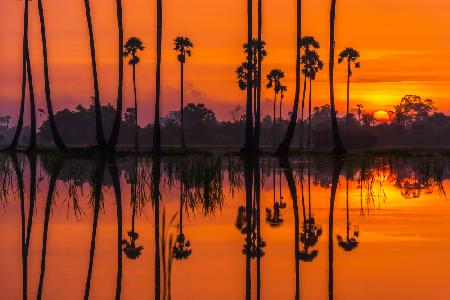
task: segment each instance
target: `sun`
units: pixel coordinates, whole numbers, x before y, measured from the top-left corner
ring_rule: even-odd
[[[387,112],[383,110],[379,110],[381,111],[376,111],[373,116],[374,116],[374,119],[379,122],[386,122],[390,120],[390,116],[389,116],[388,112]]]

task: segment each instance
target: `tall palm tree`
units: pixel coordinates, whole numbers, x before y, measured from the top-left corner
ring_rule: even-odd
[[[132,66],[133,80],[134,101],[135,133],[135,150],[137,150],[139,145],[138,140],[138,113],[137,100],[136,77],[136,65],[140,62],[140,58],[137,56],[138,51],[143,51],[145,48],[142,41],[137,37],[130,37],[125,44],[123,53],[124,57],[130,56],[129,65]]]
[[[110,137],[108,142],[108,146],[110,150],[114,150],[116,146],[119,136],[122,119],[123,97],[123,62],[124,54],[123,56],[124,40],[123,30],[122,11],[122,0],[116,0],[116,14],[118,25],[118,65],[118,93],[117,98],[116,111]]]
[[[261,99],[261,87],[262,63],[263,59],[267,54],[264,49],[265,42],[262,39],[262,0],[258,0],[258,17],[257,40],[258,44],[257,51],[256,79],[256,91],[254,91],[256,94],[256,111],[254,112],[255,116],[255,126],[254,130],[255,148],[257,152],[259,152],[260,140],[261,115],[260,107]]]
[[[287,92],[287,86],[283,85],[281,85],[280,88],[280,96],[279,113],[279,117],[280,127],[281,129],[282,119],[282,106],[285,95],[285,92]]]
[[[267,83],[266,87],[269,89],[273,88],[274,92],[273,114],[273,145],[275,148],[276,144],[276,109],[277,95],[280,93],[282,84],[281,81],[285,76],[285,74],[279,69],[272,69],[267,76],[268,83]]]
[[[303,87],[302,104],[301,114],[300,129],[300,139],[299,137],[300,144],[300,148],[303,148],[303,135],[304,115],[304,111],[307,83],[308,66],[306,57],[308,57],[310,52],[310,48],[316,49],[320,48],[320,46],[318,42],[311,36],[305,36],[301,39],[300,44],[301,42],[301,47],[304,48],[304,54],[301,59],[301,65],[303,65],[302,73],[305,75]]]
[[[309,100],[308,123],[308,142],[307,147],[310,148],[311,142],[311,126],[312,104],[312,81],[316,79],[316,75],[319,71],[323,69],[323,63],[320,59],[318,53],[314,50],[309,51],[307,55],[304,55],[303,59],[305,60],[306,68],[305,77],[309,77]]]
[[[302,14],[302,0],[297,0],[297,6],[296,11],[297,17],[296,28],[297,32],[296,49],[296,81],[295,96],[294,103],[290,120],[289,124],[284,137],[282,141],[279,145],[276,152],[278,156],[283,156],[287,155],[293,138],[294,136],[296,124],[297,124],[298,110],[300,95],[301,65],[300,67],[301,59],[301,42],[302,34],[301,36]]]
[[[361,125],[361,120],[362,110],[364,107],[364,105],[362,104],[357,104],[356,106],[358,114],[358,123],[360,127]]]
[[[29,91],[30,105],[30,119],[31,127],[29,147],[27,150],[32,151],[36,149],[36,138],[37,134],[36,123],[36,107],[35,103],[34,90],[32,74],[30,57],[28,43],[27,46],[27,74]]]
[[[157,0],[157,56],[156,65],[155,88],[155,110],[154,115],[153,138],[153,154],[160,154],[161,150],[161,144],[160,121],[160,94],[161,72],[161,59],[162,37],[162,0]]]
[[[174,40],[175,45],[174,50],[178,53],[177,58],[180,63],[180,73],[181,77],[180,84],[181,85],[180,90],[180,106],[181,138],[181,145],[183,149],[186,148],[185,136],[184,131],[184,65],[186,61],[186,57],[190,57],[192,53],[191,48],[193,48],[193,44],[188,37],[177,36]]]
[[[349,120],[350,100],[350,77],[352,76],[352,72],[351,65],[353,64],[355,68],[360,68],[360,63],[361,62],[357,61],[360,56],[359,52],[356,50],[352,48],[346,48],[339,54],[338,63],[340,64],[344,62],[344,61],[347,62],[347,95],[346,118],[346,129],[347,143],[347,147],[349,147],[350,138],[349,133]]]
[[[331,121],[334,145],[333,153],[337,155],[345,154],[347,151],[343,145],[340,135],[338,126],[335,106],[334,87],[334,70],[335,48],[335,26],[336,4],[336,0],[332,0],[331,4],[330,15],[330,40],[329,63],[329,74],[330,96]]]
[[[22,77],[21,98],[19,115],[15,132],[13,139],[10,144],[7,148],[7,150],[15,150],[17,147],[23,126],[24,118],[24,111],[26,90],[27,70],[28,46],[28,31],[29,1],[24,1],[24,17],[23,21],[24,23],[23,42],[22,53],[23,57],[22,60]]]
[[[244,146],[242,152],[250,153],[254,151],[253,121],[252,96],[253,82],[252,78],[253,70],[253,57],[251,47],[248,47],[247,52],[247,64],[248,68],[247,77],[247,86],[246,109],[246,114],[245,121],[246,119],[245,132],[245,139]],[[253,4],[253,0],[247,0],[247,44],[250,45],[252,44],[253,16],[252,12]]]
[[[101,110],[100,97],[97,68],[96,57],[95,43],[91,16],[90,1],[88,0],[84,0],[86,16],[89,34],[90,44],[90,50],[92,70],[93,74],[94,96],[95,119],[96,123],[96,137],[97,143],[100,148],[105,148],[107,144],[105,138],[102,119]]]
[[[44,74],[46,101],[48,115],[50,126],[55,143],[57,147],[60,151],[66,151],[67,147],[61,138],[59,132],[57,128],[53,110],[52,104],[50,84],[48,63],[47,44],[46,33],[45,20],[42,2],[42,0],[38,0],[38,7],[40,22],[40,26],[42,43],[43,51]]]

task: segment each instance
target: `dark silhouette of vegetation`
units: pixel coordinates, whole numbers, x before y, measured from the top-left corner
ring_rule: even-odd
[[[339,54],[338,63],[340,64],[344,62],[347,62],[347,106],[346,115],[347,121],[346,126],[347,148],[349,147],[349,122],[350,100],[350,77],[352,76],[352,72],[351,65],[353,64],[355,68],[360,68],[360,62],[356,60],[358,60],[360,56],[360,55],[358,51],[352,48],[346,48]]]
[[[268,83],[267,83],[266,87],[269,89],[273,88],[274,92],[273,114],[273,133],[274,131],[273,140],[273,147],[275,147],[277,138],[276,131],[276,112],[277,96],[281,91],[282,84],[281,81],[284,77],[285,76],[283,72],[279,69],[272,69],[267,76]]]
[[[133,78],[134,103],[134,108],[135,130],[135,149],[138,149],[139,146],[138,133],[139,128],[138,123],[138,112],[137,99],[136,76],[136,65],[139,64],[140,60],[139,56],[137,55],[138,51],[143,51],[145,48],[142,41],[137,37],[130,37],[125,44],[123,53],[124,57],[130,56],[130,59],[128,63],[132,66]]]
[[[175,45],[174,49],[177,53],[177,58],[180,63],[180,111],[181,133],[181,144],[182,148],[186,148],[185,134],[184,131],[185,130],[184,125],[184,112],[183,114],[184,108],[184,65],[186,62],[186,57],[190,57],[192,53],[191,48],[193,48],[193,44],[188,37],[179,36],[173,40]]]

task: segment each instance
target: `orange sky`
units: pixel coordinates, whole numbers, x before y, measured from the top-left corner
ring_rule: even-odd
[[[410,0],[407,5],[402,1],[382,0],[369,2],[357,0],[339,0],[338,4],[336,36],[337,50],[350,46],[360,50],[362,68],[354,72],[352,88],[352,104],[363,103],[368,111],[389,110],[406,94],[415,94],[434,99],[441,110],[450,111],[450,87],[450,2],[441,0]],[[172,0],[164,1],[162,88],[162,113],[178,108],[179,68],[171,41],[176,35],[188,35],[194,43],[193,55],[186,67],[186,101],[206,103],[215,110],[220,119],[229,118],[229,112],[234,105],[244,103],[245,96],[236,86],[234,70],[244,57],[240,46],[246,39],[246,2],[241,0],[216,1],[194,0],[189,1]],[[66,107],[72,108],[78,103],[89,104],[92,88],[88,38],[83,0],[62,1],[43,0],[46,17],[53,99],[57,110]],[[285,71],[288,91],[285,101],[284,114],[291,110],[294,92],[295,68],[295,1],[264,0],[264,36],[269,54],[265,61],[263,74],[276,67]],[[0,49],[0,100],[3,107],[2,114],[16,115],[20,96],[21,66],[21,42],[23,1],[0,1],[0,38],[2,45]],[[154,98],[155,31],[155,1],[123,0],[125,38],[134,35],[139,36],[147,46],[138,69],[138,90],[143,122],[151,121]],[[117,37],[114,0],[96,0],[91,2],[99,66],[102,103],[115,102],[117,75],[116,49]],[[304,0],[304,34],[315,36],[321,44],[320,54],[327,66],[329,1]],[[38,107],[43,107],[42,63],[37,6],[37,1],[32,1],[30,31],[32,61]],[[328,100],[327,69],[319,73],[314,88],[314,104],[325,104]],[[345,98],[345,66],[336,66],[338,111],[343,111]],[[125,64],[125,107],[132,105],[131,69]],[[271,92],[263,91],[263,113],[270,113]]]

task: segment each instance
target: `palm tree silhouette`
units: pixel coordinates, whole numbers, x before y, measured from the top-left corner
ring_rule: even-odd
[[[247,88],[246,105],[245,128],[245,139],[244,146],[242,152],[250,153],[254,151],[253,120],[252,97],[253,81],[252,77],[253,71],[253,57],[251,47],[248,47],[247,51]],[[247,45],[252,45],[253,16],[252,12],[253,4],[253,0],[247,0]]]
[[[277,155],[287,155],[294,135],[297,122],[299,101],[300,99],[300,91],[301,69],[300,65],[301,61],[301,42],[302,34],[301,36],[302,14],[302,0],[297,0],[297,7],[296,11],[297,17],[296,28],[297,32],[296,49],[296,81],[295,96],[294,103],[290,120],[289,124],[284,137],[282,141],[279,145],[276,151]]]
[[[89,0],[84,0],[86,16],[86,19],[88,27],[90,44],[90,50],[92,70],[93,74],[94,96],[95,119],[96,123],[96,137],[97,143],[100,148],[105,148],[107,144],[105,138],[102,119],[101,110],[100,97],[97,68],[96,57],[95,43],[92,23],[91,14],[90,4]]]
[[[277,146],[276,145],[276,136],[277,138],[276,131],[276,108],[277,96],[279,92],[280,94],[282,83],[281,85],[281,80],[285,77],[284,73],[279,69],[272,69],[267,76],[268,83],[267,83],[266,87],[269,89],[273,88],[274,92],[273,116],[273,147]]]
[[[122,119],[123,97],[123,59],[124,37],[123,32],[122,9],[122,0],[116,0],[116,13],[118,25],[118,73],[118,91],[116,109],[115,116],[112,128],[110,137],[108,141],[108,146],[110,150],[114,150],[116,146],[119,135]]]
[[[66,151],[67,147],[61,138],[58,130],[56,124],[53,111],[51,95],[48,62],[47,43],[44,12],[43,9],[42,0],[38,0],[38,7],[40,23],[41,37],[43,50],[44,74],[45,88],[46,102],[49,122],[54,141],[57,147],[61,151]]]
[[[273,185],[273,212],[270,208],[266,208],[266,220],[268,224],[272,227],[277,227],[281,225],[284,221],[281,217],[281,209],[286,207],[286,204],[282,202],[281,195],[281,185],[280,188],[280,202],[276,201],[276,171],[274,167],[272,171]],[[281,183],[281,179],[280,177],[280,181]]]
[[[346,237],[344,241],[344,239],[341,235],[337,235],[337,237],[338,245],[343,249],[348,252],[352,251],[357,248],[359,243],[358,243],[357,239],[359,236],[359,231],[355,229],[352,236],[350,236],[350,230],[349,209],[349,199],[348,197],[349,181],[347,176],[346,181]]]
[[[157,56],[156,65],[155,88],[155,110],[154,115],[153,138],[153,154],[158,155],[161,151],[161,143],[160,120],[160,96],[161,74],[161,59],[162,37],[162,0],[156,0],[157,6]]]
[[[180,63],[180,74],[181,78],[180,83],[181,84],[180,91],[180,106],[181,138],[181,145],[183,149],[187,147],[186,146],[184,131],[184,65],[186,62],[186,57],[190,57],[192,53],[191,48],[193,48],[193,44],[188,37],[179,36],[174,39],[175,48],[173,49],[178,53],[177,58]]]
[[[161,272],[160,263],[161,259],[160,254],[160,203],[161,195],[160,191],[161,171],[161,160],[160,156],[155,155],[153,159],[152,170],[152,189],[151,194],[152,200],[154,207],[154,212],[155,218],[154,222],[155,246],[155,275],[154,273],[155,281],[155,300],[160,300],[161,290]]]
[[[51,170],[51,175],[48,190],[45,209],[45,214],[43,234],[41,260],[40,273],[37,297],[38,300],[42,299],[43,286],[44,282],[46,263],[47,243],[49,223],[50,219],[51,207],[53,203],[53,199],[55,191],[57,178],[64,162],[63,160],[57,159],[53,166]]]
[[[304,110],[306,93],[307,85],[308,71],[307,58],[310,52],[310,48],[316,49],[320,48],[319,43],[311,36],[304,36],[300,41],[302,49],[304,47],[304,54],[301,58],[301,65],[303,65],[302,73],[305,75],[303,86],[302,103],[301,114],[300,129],[300,133],[299,144],[301,150],[303,147],[303,137],[304,115]]]
[[[357,104],[356,106],[358,114],[358,123],[360,127],[361,125],[361,120],[362,110],[364,107],[364,105],[362,104]]]
[[[316,75],[319,71],[323,69],[323,63],[320,59],[318,53],[314,50],[310,51],[309,50],[307,55],[302,56],[302,60],[304,60],[306,67],[304,70],[305,77],[309,78],[309,100],[308,123],[308,137],[307,148],[310,149],[311,141],[311,126],[312,104],[312,81],[316,79]]]
[[[359,52],[356,50],[352,48],[346,48],[339,54],[338,63],[340,64],[344,62],[345,60],[347,63],[347,90],[346,123],[347,146],[348,148],[349,146],[350,141],[349,130],[349,120],[350,100],[350,77],[352,76],[352,72],[351,65],[353,64],[355,68],[360,68],[360,63],[361,62],[357,61],[360,56]]]
[[[143,51],[145,48],[142,41],[137,37],[130,37],[125,44],[123,53],[124,57],[131,56],[129,61],[129,65],[132,66],[133,78],[134,103],[135,131],[135,150],[137,150],[139,146],[138,137],[138,113],[137,100],[136,77],[136,65],[140,62],[140,58],[136,55],[138,51]]]
[[[338,155],[347,153],[347,151],[343,145],[340,135],[338,126],[335,106],[334,83],[334,68],[335,46],[335,26],[336,4],[336,0],[331,0],[330,19],[330,40],[329,63],[329,74],[330,96],[331,121],[334,145],[333,153]]]
[[[92,189],[93,189],[91,198],[94,202],[93,220],[92,229],[90,250],[88,270],[86,282],[85,287],[84,298],[85,300],[89,299],[91,282],[94,261],[94,257],[96,244],[96,238],[99,212],[102,200],[102,189],[104,172],[105,166],[104,161],[100,159],[96,165],[94,179],[92,183]]]
[[[183,214],[184,186],[181,178],[180,187],[180,202],[179,225],[179,233],[176,238],[172,253],[174,258],[177,260],[181,260],[189,258],[192,252],[191,248],[190,250],[191,245],[190,241],[186,238],[183,232]]]
[[[281,85],[280,88],[280,96],[279,113],[279,119],[280,127],[281,129],[282,121],[282,106],[285,95],[285,92],[287,92],[287,86],[283,85]]]
[[[256,66],[256,91],[254,91],[256,100],[256,111],[254,112],[255,116],[255,126],[254,130],[255,148],[256,151],[259,152],[260,139],[261,115],[260,107],[261,99],[261,91],[262,69],[262,63],[263,59],[267,54],[264,48],[265,43],[262,39],[262,0],[258,0],[258,4],[257,11],[258,9],[257,40],[258,44],[257,51],[257,56],[255,60],[257,61]]]

